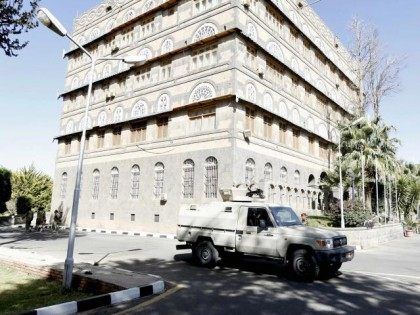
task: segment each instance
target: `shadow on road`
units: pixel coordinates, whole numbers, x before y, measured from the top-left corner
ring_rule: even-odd
[[[176,254],[173,261],[154,259],[142,260],[134,259],[127,261],[113,261],[112,264],[117,267],[143,273],[149,273],[162,276],[165,280],[184,285],[185,289],[151,307],[146,309],[146,313],[154,312],[164,314],[196,313],[217,314],[252,314],[309,313],[364,314],[368,313],[379,314],[397,313],[402,314],[419,314],[420,310],[419,292],[414,289],[410,284],[388,281],[363,275],[345,274],[326,281],[316,281],[312,283],[301,283],[289,280],[287,270],[281,270],[276,262],[266,261],[253,258],[222,260],[214,270],[195,266],[191,262],[191,254]]]
[[[47,241],[65,238],[68,238],[69,234],[69,230],[51,231],[47,230],[41,231],[34,231],[28,232],[23,229],[1,228],[0,231],[0,246],[2,246],[18,242],[27,240],[38,241]],[[86,235],[86,233],[77,233],[77,237],[82,237]],[[20,247],[14,249],[25,249]],[[8,246],[12,249],[13,247]]]

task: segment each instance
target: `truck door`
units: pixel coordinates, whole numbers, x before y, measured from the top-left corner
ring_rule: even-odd
[[[262,207],[245,207],[241,207],[236,236],[236,250],[249,254],[255,254],[273,256],[277,256],[277,251],[276,244],[278,237],[276,230],[266,208]]]

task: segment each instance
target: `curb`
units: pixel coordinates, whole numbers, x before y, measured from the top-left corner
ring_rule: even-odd
[[[108,306],[152,295],[163,293],[165,289],[164,280],[159,280],[149,285],[140,287],[135,287],[119,291],[101,295],[77,301],[73,301],[55,305],[36,309],[22,313],[20,315],[43,315],[58,314],[62,315],[73,314],[94,309],[100,307]]]

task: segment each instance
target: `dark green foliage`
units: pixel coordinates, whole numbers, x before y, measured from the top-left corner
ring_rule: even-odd
[[[0,167],[0,213],[3,213],[7,211],[6,202],[10,200],[12,192],[11,185],[11,173],[9,170]]]
[[[17,214],[21,216],[25,216],[31,211],[32,207],[32,199],[26,196],[19,196],[16,201],[16,206]]]
[[[354,202],[350,201],[345,201],[343,206],[344,211],[345,227],[363,227],[366,221],[372,218],[372,214],[368,210],[364,210],[362,202],[355,200]],[[340,204],[337,200],[332,206],[330,216],[332,220],[335,227],[339,227],[341,222]]]
[[[35,18],[39,0],[32,0],[28,2],[25,9],[25,0],[16,0],[10,1],[4,0],[0,0],[0,46],[7,56],[17,56],[17,51],[23,49],[28,43],[27,41],[23,42],[14,37],[35,27],[38,25],[38,24]]]

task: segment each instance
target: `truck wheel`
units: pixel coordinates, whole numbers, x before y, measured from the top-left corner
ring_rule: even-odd
[[[320,265],[320,276],[324,278],[331,278],[335,276],[342,265],[341,261],[340,263],[338,263],[324,264]]]
[[[299,249],[292,252],[291,259],[289,263],[292,270],[297,279],[301,281],[306,281],[311,282],[315,280],[319,273],[319,267],[313,254],[308,251],[309,250],[303,249]]]
[[[216,249],[210,241],[203,241],[194,246],[193,252],[193,256],[198,265],[206,267],[214,267],[218,259],[218,253]]]

